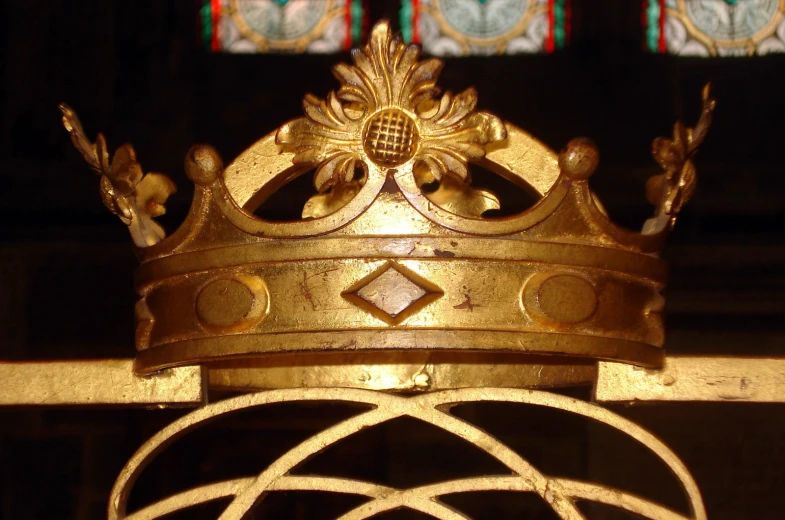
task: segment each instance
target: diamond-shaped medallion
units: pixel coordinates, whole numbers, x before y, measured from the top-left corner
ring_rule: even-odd
[[[432,283],[402,266],[392,262],[384,265],[343,292],[342,296],[349,301],[389,324],[395,325],[400,323],[443,295],[443,291]]]

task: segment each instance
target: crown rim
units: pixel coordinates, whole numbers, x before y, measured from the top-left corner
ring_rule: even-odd
[[[394,351],[507,354],[537,355],[594,360],[616,361],[652,368],[661,366],[665,355],[661,348],[629,340],[554,332],[488,331],[478,330],[408,329],[404,330],[360,330],[329,332],[317,331],[230,335],[173,342],[138,352],[135,362],[135,370],[141,374],[148,374],[173,367],[240,359],[249,359],[287,353],[306,353],[310,354],[365,351],[389,352]],[[451,345],[444,346],[448,338]]]

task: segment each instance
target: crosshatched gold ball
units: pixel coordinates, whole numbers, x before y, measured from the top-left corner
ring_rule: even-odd
[[[366,123],[363,140],[365,152],[372,161],[380,165],[389,166],[396,166],[404,163],[414,156],[419,138],[415,122],[403,111],[394,108],[380,111],[372,115]]]
[[[594,142],[587,138],[576,138],[571,140],[559,155],[559,165],[562,171],[571,178],[578,180],[584,180],[589,178],[593,174],[597,167],[599,162],[599,152]]]

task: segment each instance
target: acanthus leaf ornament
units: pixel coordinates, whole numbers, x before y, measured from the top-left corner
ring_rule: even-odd
[[[455,95],[447,91],[440,99],[436,81],[443,65],[439,59],[418,60],[421,51],[415,46],[405,46],[397,36],[393,37],[388,22],[382,21],[375,26],[368,44],[352,52],[354,65],[341,64],[335,67],[334,72],[341,85],[337,93],[331,91],[324,101],[312,95],[306,95],[303,103],[305,116],[283,125],[276,134],[276,143],[295,153],[294,164],[311,164],[317,167],[314,183],[321,193],[338,184],[351,182],[355,177],[355,169],[358,163],[384,169],[404,167],[411,169],[417,164],[423,164],[438,181],[448,174],[462,181],[469,181],[467,161],[485,156],[485,145],[506,139],[506,128],[499,118],[484,112],[476,112],[477,94],[473,88]]]
[[[128,226],[135,244],[139,247],[147,247],[160,241],[165,235],[164,229],[152,218],[165,214],[165,201],[176,191],[174,183],[165,175],[156,173],[145,174],[137,161],[133,146],[127,143],[118,148],[111,160],[103,134],[99,133],[94,144],[87,138],[75,111],[64,102],[58,106],[63,114],[63,124],[71,136],[72,141],[90,167],[101,177],[100,184],[101,197],[105,206]]]

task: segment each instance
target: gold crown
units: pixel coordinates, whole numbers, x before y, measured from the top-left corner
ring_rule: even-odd
[[[663,360],[662,295],[667,269],[657,255],[680,209],[695,189],[695,172],[691,159],[706,133],[714,103],[704,88],[702,117],[694,130],[676,123],[673,138],[655,140],[653,152],[665,171],[647,184],[648,197],[657,208],[640,233],[614,226],[587,184],[598,163],[598,151],[588,139],[574,139],[559,156],[516,127],[476,108],[476,91],[440,94],[436,84],[443,62],[433,58],[420,61],[418,47],[404,45],[384,21],[374,27],[368,45],[353,51],[353,65],[341,64],[333,69],[341,88],[322,99],[306,95],[303,116],[258,141],[225,169],[212,147],[194,146],[185,159],[186,173],[196,186],[191,210],[182,226],[169,237],[154,220],[174,186],[166,176],[143,172],[129,144],[118,149],[111,161],[102,135],[90,143],[73,111],[63,104],[64,124],[89,164],[100,174],[103,202],[129,226],[142,264],[137,273],[137,372],[148,373],[176,365],[209,365],[213,385],[246,388],[322,385],[409,389],[468,385],[491,379],[496,386],[568,383],[582,380],[598,358],[655,367]],[[483,213],[500,205],[493,193],[471,187],[467,164],[471,161],[540,196],[534,207],[507,218],[484,218]],[[304,206],[301,221],[273,222],[254,216],[254,211],[288,181],[314,168],[317,193]]]

